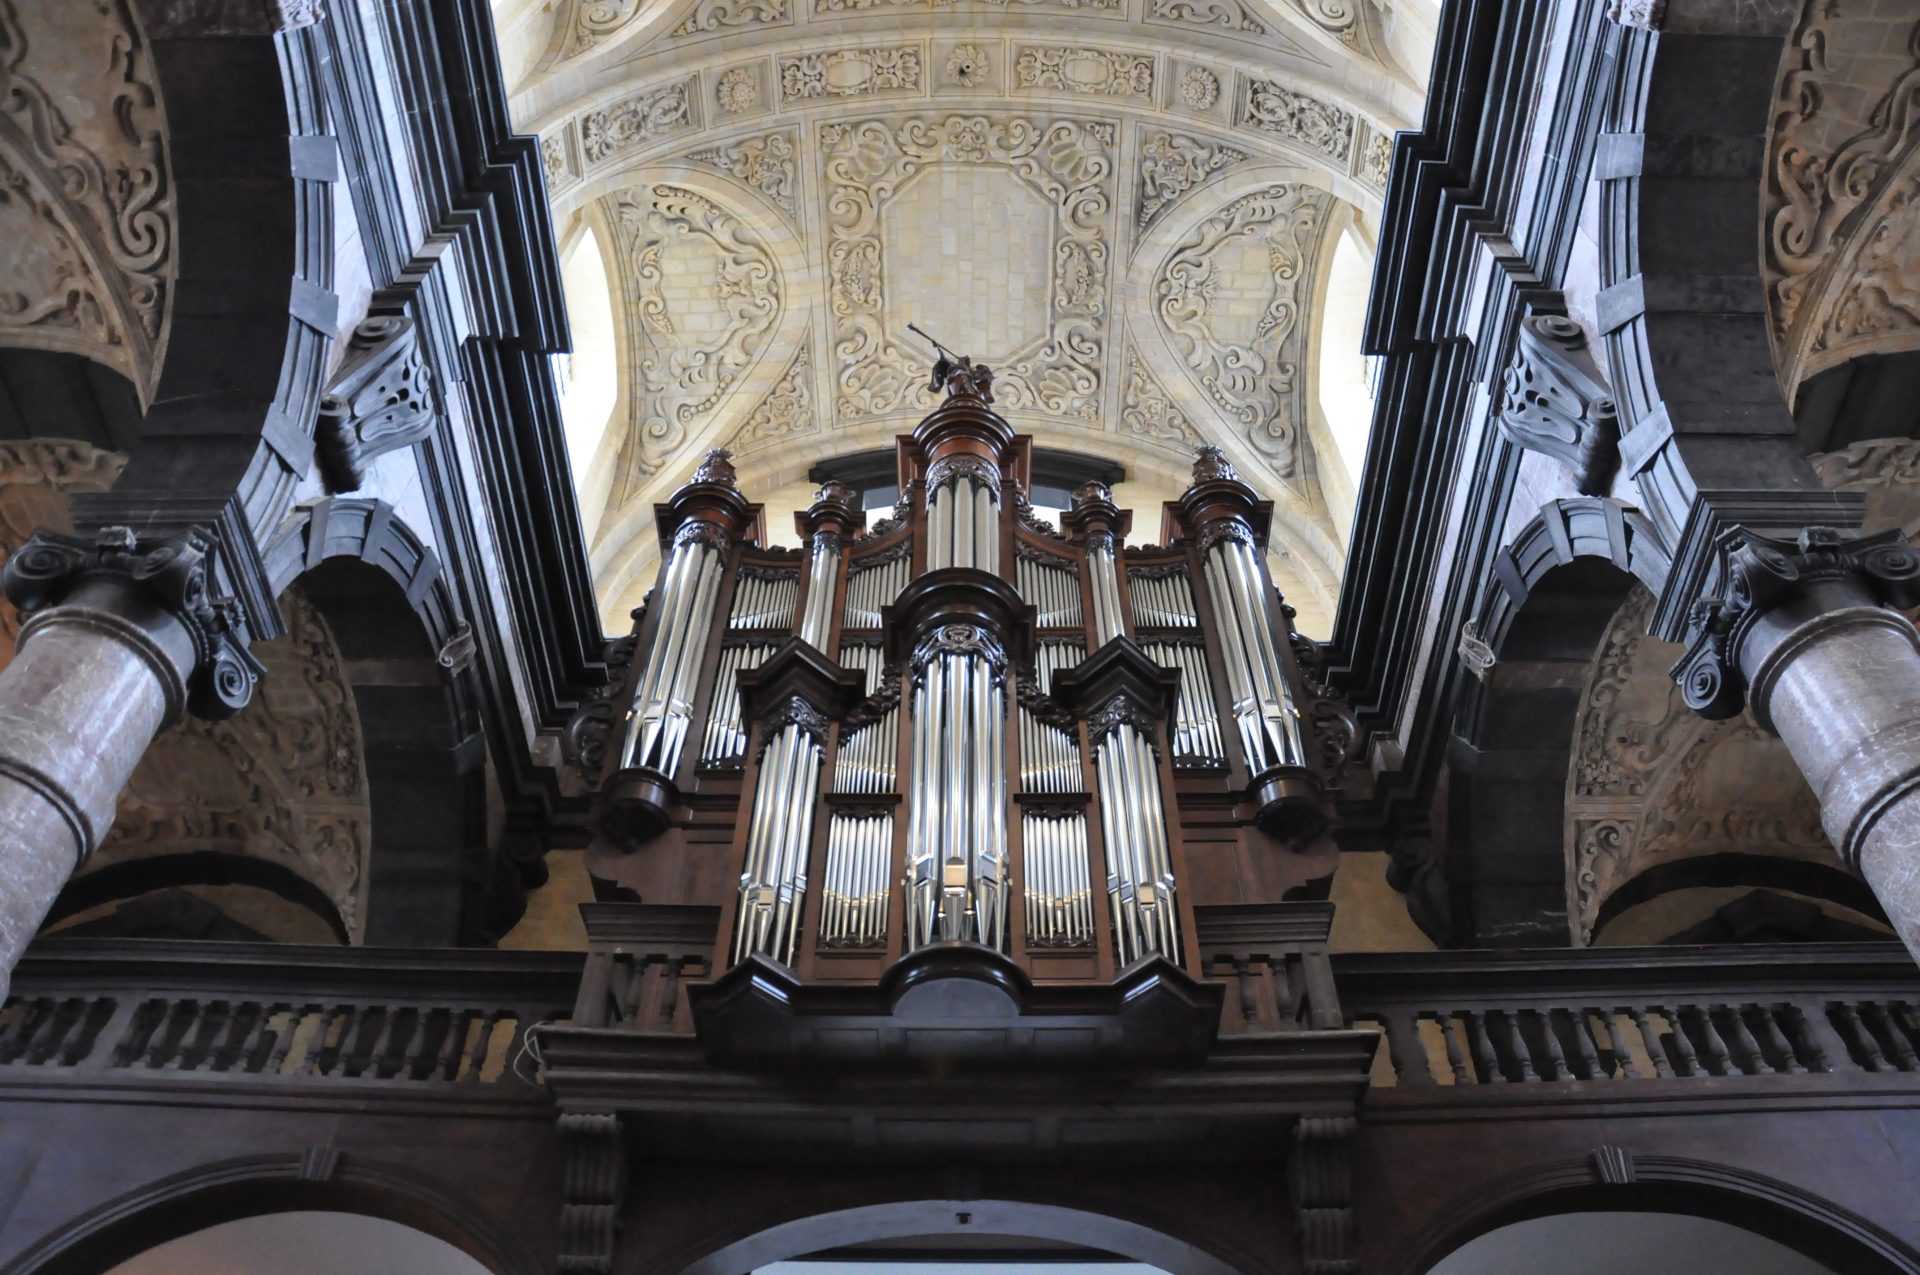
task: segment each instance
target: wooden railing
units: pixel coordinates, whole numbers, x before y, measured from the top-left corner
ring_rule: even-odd
[[[1374,1085],[1410,1088],[1522,1085],[1531,1083],[1920,1071],[1920,973],[1902,947],[1892,944],[1822,944],[1777,948],[1654,948],[1339,956],[1332,964],[1350,1024],[1384,1031],[1385,1061],[1376,1065]]]
[[[578,987],[582,958],[569,954],[497,952],[423,952],[227,943],[59,940],[37,943],[16,972],[10,997],[0,1009],[0,1080],[56,1070],[126,1078],[176,1073],[245,1078],[266,1083],[330,1081],[527,1088],[532,1067],[518,1067],[528,1027],[564,1018]]]

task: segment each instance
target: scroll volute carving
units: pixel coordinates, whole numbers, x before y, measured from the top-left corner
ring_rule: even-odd
[[[1569,470],[1582,494],[1605,494],[1618,467],[1619,420],[1611,389],[1598,368],[1578,323],[1559,315],[1541,315],[1528,318],[1521,326],[1518,351],[1506,373],[1498,427],[1516,445],[1551,456]]]
[[[351,338],[347,355],[328,387],[316,420],[316,455],[328,493],[338,494],[355,490],[364,484],[368,465],[381,454],[417,443],[432,433],[437,411],[432,372],[421,357],[414,320],[403,316],[374,316],[357,325]]]

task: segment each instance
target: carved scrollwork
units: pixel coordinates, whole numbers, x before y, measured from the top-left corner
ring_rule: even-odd
[[[1577,323],[1560,315],[1532,316],[1521,325],[1517,352],[1503,379],[1503,398],[1498,420],[1502,432],[1517,445],[1544,453],[1567,467],[1582,494],[1599,495],[1607,490],[1618,467],[1619,420],[1613,396],[1588,348],[1587,339]]]
[[[1076,719],[1071,712],[1040,688],[1032,671],[1024,671],[1016,677],[1017,701],[1036,721],[1069,733],[1075,729]]]
[[[1343,163],[1349,158],[1356,118],[1347,110],[1274,82],[1255,79],[1249,82],[1242,117],[1245,126],[1259,131],[1270,133]]]
[[[633,611],[633,632],[608,644],[605,659],[608,671],[608,683],[589,694],[570,719],[562,735],[563,757],[589,786],[599,781],[613,737],[618,712],[615,700],[623,688],[630,670],[646,608],[644,604]]]
[[[1016,488],[1014,495],[1016,517],[1020,526],[1037,535],[1065,543],[1066,539],[1054,524],[1046,520],[1039,518],[1023,489]]]
[[[996,492],[1002,483],[999,467],[985,457],[971,454],[961,454],[942,457],[934,461],[927,470],[926,485],[930,493],[963,477]]]
[[[1202,527],[1196,540],[1197,550],[1203,558],[1217,544],[1224,542],[1237,542],[1253,547],[1255,543],[1252,531],[1240,517],[1224,517],[1211,520]]]
[[[191,529],[163,540],[142,544],[128,527],[101,529],[92,540],[41,530],[7,560],[4,572],[5,595],[28,621],[22,628],[22,643],[33,637],[36,613],[61,604],[78,586],[93,579],[118,578],[137,588],[184,627],[194,648],[194,666],[187,678],[184,708],[207,720],[225,720],[247,705],[262,668],[242,639],[238,603],[232,598],[213,598],[210,592],[216,542],[205,530]],[[173,704],[170,717],[184,706]]]
[[[1089,713],[1086,719],[1088,731],[1089,746],[1097,750],[1105,740],[1123,727],[1134,728],[1149,743],[1157,760],[1160,754],[1157,731],[1158,721],[1150,709],[1129,693],[1122,692],[1114,695]]]
[[[764,718],[758,758],[776,736],[789,727],[796,727],[817,746],[824,747],[830,723],[828,717],[801,696],[793,695],[778,703]]]
[[[978,658],[986,661],[996,686],[1003,683],[1007,669],[1007,654],[998,637],[983,626],[968,624],[950,624],[937,627],[923,636],[912,653],[911,662],[916,685],[923,681],[929,664],[937,657],[945,655],[960,655]]]
[[[706,545],[724,554],[730,546],[730,538],[724,527],[714,522],[703,519],[690,519],[675,532],[672,543],[674,549],[693,544]]]
[[[598,164],[622,152],[642,145],[656,138],[687,129],[693,125],[687,83],[681,82],[627,98],[607,107],[586,113],[581,120],[582,151],[587,164]]]
[[[1045,551],[1025,541],[1015,538],[1015,553],[1018,558],[1061,570],[1078,571],[1078,564],[1071,559]]]
[[[873,693],[854,707],[844,718],[844,733],[849,734],[854,731],[878,722],[900,702],[902,680],[899,666],[895,664],[883,668],[880,682]]]
[[[433,375],[422,356],[413,319],[403,316],[374,316],[355,326],[345,357],[322,398],[315,424],[315,454],[327,492],[334,495],[355,490],[365,483],[368,464],[381,454],[417,443],[432,433],[438,412]]]
[[[1190,192],[1248,159],[1247,153],[1236,148],[1164,130],[1149,130],[1141,143],[1137,167],[1139,186],[1136,204],[1136,223],[1143,231]]]
[[[745,450],[820,432],[820,424],[813,406],[811,341],[804,339],[781,379],[748,416],[730,439],[730,446]]]

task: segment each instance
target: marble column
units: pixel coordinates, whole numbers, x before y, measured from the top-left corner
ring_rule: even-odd
[[[1807,530],[1796,544],[1773,540],[1734,528],[1723,537],[1720,558],[1723,595],[1696,606],[1688,653],[1673,671],[1690,705],[1708,717],[1728,717],[1750,702],[1756,721],[1781,737],[1818,798],[1827,837],[1851,870],[1863,876],[1909,950],[1920,959],[1920,632],[1901,612],[1920,604],[1920,558],[1899,532],[1849,541],[1822,527]]]
[[[211,540],[196,530],[150,546],[140,546],[126,528],[110,528],[91,541],[41,531],[8,560],[5,572],[6,595],[26,617],[13,659],[0,674],[0,997],[17,961],[67,880],[95,850],[111,825],[119,794],[154,736],[188,710],[214,719],[235,713],[249,698],[260,667],[233,636],[233,609],[210,599]]]

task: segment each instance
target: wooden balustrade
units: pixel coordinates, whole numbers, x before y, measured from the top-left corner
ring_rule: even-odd
[[[1236,1034],[1338,1029],[1344,1026],[1327,947],[1334,907],[1326,902],[1289,903],[1195,907],[1196,931],[1204,978],[1227,983],[1228,991],[1220,1029],[1223,1034]]]
[[[1581,952],[1522,951],[1340,956],[1330,962],[1352,1025],[1383,1031],[1386,1063],[1375,1067],[1375,1084],[1409,1088],[1920,1071],[1920,974],[1904,950],[1893,944],[1796,945],[1784,960],[1779,949],[1707,948],[1598,949]]]
[[[691,1032],[693,1027],[685,992],[686,982],[711,977],[711,962],[718,935],[720,909],[711,906],[620,904],[581,905],[590,945],[571,1022],[576,1026],[621,1028],[634,1031]]]
[[[31,948],[0,1011],[0,1076],[29,1069],[70,1069],[82,1073],[209,1074],[270,1082],[323,1080],[526,1087],[532,1069],[515,1069],[529,1027],[563,1018],[579,984],[580,957],[561,953],[420,953],[255,944],[69,940],[49,939]]]

